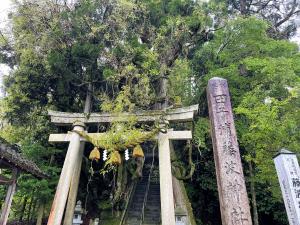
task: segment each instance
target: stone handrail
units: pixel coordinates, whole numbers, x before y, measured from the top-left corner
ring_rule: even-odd
[[[153,170],[154,162],[154,152],[155,148],[153,148],[152,151],[152,162],[149,173],[147,185],[146,192],[144,198],[142,209],[142,214],[141,218],[140,225],[142,225],[142,224],[144,220],[144,215],[145,207],[147,203],[148,194],[151,180],[151,175]]]
[[[126,203],[124,211],[123,211],[119,225],[123,225],[124,220],[127,212],[128,205],[132,197],[132,194],[136,186],[136,182],[135,182],[133,183],[132,183],[129,191],[128,196],[126,200]]]

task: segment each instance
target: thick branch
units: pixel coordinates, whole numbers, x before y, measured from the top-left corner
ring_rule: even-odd
[[[290,19],[290,17],[300,12],[300,10],[295,11],[297,10],[296,9],[298,5],[296,1],[297,0],[294,0],[292,9],[291,10],[282,20],[275,24],[275,27],[279,27],[280,26],[284,23]]]

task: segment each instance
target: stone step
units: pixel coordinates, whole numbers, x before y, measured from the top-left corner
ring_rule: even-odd
[[[159,199],[160,197],[160,193],[158,192],[150,192],[149,190],[148,195],[148,196],[152,196]]]
[[[154,215],[160,215],[160,207],[158,208],[159,207],[155,208],[145,208],[145,213],[144,211],[145,215],[151,215],[149,216]]]
[[[145,192],[147,188],[146,186],[138,186],[137,184],[135,191],[135,193],[141,193],[139,192],[144,193],[145,193]]]
[[[160,222],[160,220],[146,220],[146,218],[143,222],[144,225],[144,223],[149,224],[159,224]]]
[[[146,204],[147,209],[148,208],[152,208],[152,206],[155,208],[160,208],[160,200],[156,200],[152,199],[154,200],[148,200]]]
[[[136,187],[139,187],[145,189],[147,188],[147,183],[146,182],[144,183],[137,183]]]
[[[145,196],[145,192],[147,191],[143,191],[139,190],[140,191],[135,192],[133,196],[139,197],[140,196]]]
[[[149,192],[152,193],[158,193],[159,194],[160,193],[160,189],[154,189],[154,188],[150,186],[149,188]]]
[[[146,190],[147,188],[147,183],[143,184],[137,183],[136,188],[142,189]]]
[[[138,211],[137,210],[139,211],[143,209],[142,208],[143,204],[141,203],[136,203],[134,206],[133,204],[130,210],[134,211]]]
[[[135,201],[136,203],[136,200],[140,198],[140,199],[144,199],[145,193],[136,193],[132,196],[135,198],[133,198]]]
[[[125,221],[123,225],[140,225],[142,213],[142,209],[147,188],[148,184],[149,172],[149,166],[152,161],[152,156],[150,161],[146,158],[144,167],[143,172],[143,177],[137,183],[135,190],[133,194],[132,199],[128,206],[128,210],[126,216]],[[160,210],[160,185],[156,183],[150,183],[148,193],[147,200],[144,211],[144,220],[143,225],[160,225],[161,216],[160,215],[161,211]]]
[[[141,212],[132,212],[127,214],[129,219],[135,219],[140,220],[141,216]],[[128,219],[127,220],[128,222]]]
[[[155,217],[151,216],[153,217],[144,217],[144,222],[150,222],[148,221],[153,222],[159,222],[160,220],[160,215],[158,218],[157,216]]]
[[[161,225],[160,221],[159,223],[144,223],[143,221],[142,225]],[[134,224],[130,224],[130,225],[134,225]],[[129,224],[128,224],[129,225]]]
[[[152,194],[149,194],[148,192],[148,200],[147,198],[148,201],[146,202],[150,202],[155,201],[153,202],[159,201],[160,203],[160,194],[154,194],[156,195]]]
[[[123,224],[126,225],[140,225],[140,221],[127,221]]]
[[[146,207],[145,210],[145,212],[147,215],[153,213],[154,213],[158,214],[156,213],[160,214],[160,207],[159,207],[149,206],[151,207]]]
[[[144,218],[160,218],[160,211],[153,211],[151,212],[144,212]]]
[[[142,222],[147,223],[160,223],[160,217],[158,218],[144,218],[144,221]]]

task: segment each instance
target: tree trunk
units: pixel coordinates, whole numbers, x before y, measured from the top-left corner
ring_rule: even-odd
[[[253,220],[254,225],[259,225],[258,216],[257,206],[256,197],[255,184],[253,170],[253,166],[251,160],[249,163],[250,185],[251,199],[252,206]]]
[[[44,203],[41,202],[39,206],[37,216],[37,220],[36,225],[42,225],[42,222],[44,211],[45,206]]]
[[[240,11],[242,15],[246,15],[247,14],[246,1],[247,0],[240,0]]]
[[[26,208],[28,197],[29,196],[25,196],[23,201],[23,205],[22,205],[19,219],[19,222],[23,222],[24,213]]]
[[[29,204],[28,212],[27,219],[27,224],[29,224],[30,218],[32,213],[32,209],[34,198],[33,193],[31,199],[31,200]]]
[[[38,200],[37,198],[34,198],[32,209],[32,211],[30,215],[30,221],[33,221],[34,215],[36,213],[36,209]]]
[[[116,181],[117,185],[116,183],[117,187],[116,190],[114,194],[113,204],[119,203],[119,201],[121,197],[122,191],[123,191],[122,188],[123,175],[124,165],[122,164],[121,163],[118,167],[117,182]],[[119,210],[120,210],[117,206],[117,218],[119,215]]]
[[[167,85],[168,81],[166,77],[162,77],[159,82],[159,87],[158,94],[159,102],[155,104],[155,109],[163,109],[167,108],[168,104],[167,97]]]

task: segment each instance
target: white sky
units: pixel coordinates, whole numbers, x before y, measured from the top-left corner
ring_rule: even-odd
[[[0,1],[1,3],[1,9],[6,9],[6,8],[10,7],[11,2],[9,1],[11,0],[2,0]]]
[[[0,25],[1,29],[3,27],[3,23],[7,20],[7,14],[10,8],[13,7],[11,1],[9,0],[0,0],[0,19],[1,23]]]

